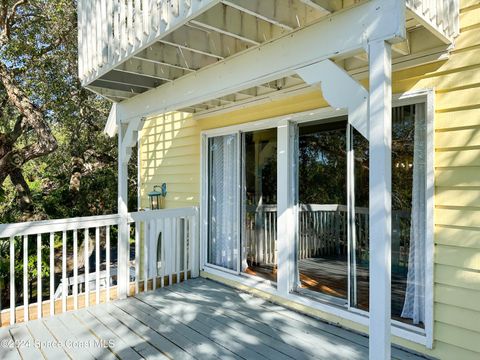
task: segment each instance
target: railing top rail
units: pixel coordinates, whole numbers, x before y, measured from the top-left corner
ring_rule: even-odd
[[[151,210],[135,212],[129,214],[129,222],[144,221],[173,217],[195,216],[198,212],[198,207],[186,207],[182,208],[165,209],[157,210]]]
[[[106,215],[83,217],[69,218],[53,220],[38,221],[9,224],[0,224],[0,238],[7,238],[13,236],[20,236],[46,233],[88,228],[91,227],[114,225],[118,224],[119,217],[116,213],[111,215]]]

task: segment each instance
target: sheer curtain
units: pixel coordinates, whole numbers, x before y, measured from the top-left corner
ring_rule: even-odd
[[[413,169],[412,202],[409,255],[407,281],[405,300],[401,316],[412,319],[414,324],[418,324],[425,321],[425,266],[426,254],[425,249],[426,227],[425,229],[426,215],[425,180],[426,168],[426,133],[425,108],[425,104],[417,104],[415,110],[414,150]]]
[[[209,143],[209,238],[209,263],[233,270],[237,270],[239,228],[238,210],[239,204],[238,173],[239,169],[238,160],[238,136],[234,134],[210,138]]]

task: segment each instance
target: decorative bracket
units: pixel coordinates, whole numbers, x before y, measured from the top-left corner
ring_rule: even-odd
[[[129,123],[122,140],[121,147],[121,157],[126,163],[130,160],[132,148],[137,144],[138,140],[138,132],[141,131],[145,123],[145,117],[140,117],[138,118],[132,119]]]
[[[296,70],[297,74],[309,85],[320,85],[325,99],[331,106],[338,108],[344,108],[348,109],[348,122],[367,139],[369,138],[368,113],[368,91],[345,71],[330,60],[325,60]]]

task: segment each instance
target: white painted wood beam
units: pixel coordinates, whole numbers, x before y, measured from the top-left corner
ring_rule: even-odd
[[[128,99],[132,98],[135,94],[131,92],[110,89],[89,85],[87,89],[101,96],[107,97],[109,98],[124,99]]]
[[[391,243],[392,239],[391,226],[391,173],[392,99],[391,76],[392,67],[391,62],[391,45],[381,40],[369,43],[369,59],[370,67],[369,82],[370,86],[369,107],[369,151],[370,155],[369,180],[369,254],[370,258],[369,275],[369,296],[370,300],[369,311],[369,360],[382,360],[391,358]]]
[[[294,288],[295,259],[293,255],[295,254],[295,226],[294,197],[291,190],[293,183],[294,175],[292,171],[294,168],[294,126],[287,121],[283,125],[278,127],[277,134],[277,177],[278,181],[277,188],[277,237],[278,255],[277,288],[279,295],[287,297]]]
[[[219,33],[228,36],[233,37],[246,43],[254,46],[282,35],[286,30],[274,25],[269,22],[233,7],[220,4],[190,21],[194,26]]]
[[[191,20],[190,23],[196,26],[225,35],[232,37],[236,39],[255,46],[259,45],[261,42],[258,41],[247,37],[241,33],[237,33],[227,29],[228,28],[217,27],[217,26],[206,23],[196,20]]]
[[[128,161],[123,145],[123,139],[128,125],[120,125],[118,133],[118,152],[119,156],[118,163],[118,213],[121,219],[118,228],[118,277],[117,281],[118,291],[118,297],[121,299],[128,297],[129,279],[129,270],[128,266],[129,262],[129,250],[128,217]]]
[[[192,72],[196,71],[195,69],[187,68],[186,65],[171,64],[160,60],[156,60],[149,58],[142,57],[139,55],[135,55],[129,60],[127,61],[131,61],[133,59],[140,60],[138,61],[146,62],[158,65],[171,67],[174,68],[182,70],[186,72]],[[124,63],[120,65],[115,69],[121,69]]]
[[[135,57],[164,64],[171,64],[177,67],[181,67],[192,70],[196,70],[214,63],[219,59],[197,53],[194,53],[185,49],[179,48],[178,46],[155,42],[139,53],[135,55]]]
[[[125,72],[116,70],[112,70],[112,71],[104,75],[100,80],[105,81],[109,81],[115,83],[123,84],[127,85],[143,87],[149,89],[155,88],[159,86],[165,82],[165,80],[161,81],[152,77],[136,73]]]
[[[404,18],[405,14],[405,4],[395,0],[371,0],[345,11],[335,13],[307,27],[295,31],[274,41],[268,42],[259,47],[228,58],[216,64],[180,78],[171,83],[163,85],[119,104],[119,120],[125,122],[132,118],[162,113],[190,106],[269,82],[293,74],[296,69],[342,54],[346,55],[356,53],[372,40],[384,39],[393,42],[401,41],[405,36]],[[337,34],[332,38],[331,33]]]
[[[303,3],[318,11],[330,13],[340,10],[342,8],[342,4],[341,1],[331,0],[299,0]]]
[[[277,19],[273,16],[269,16],[264,14],[259,11],[259,1],[243,0],[220,0],[223,4],[237,9],[250,15],[284,29],[290,31],[299,26],[296,22],[294,23],[285,23]],[[268,0],[263,0],[262,3],[272,2],[272,1]],[[273,0],[273,8],[277,5]]]
[[[154,79],[166,81],[172,81],[188,73],[194,71],[184,68],[180,68],[175,66],[167,65],[163,63],[159,63],[148,60],[141,59],[137,58],[132,58],[119,65],[114,71],[118,71],[127,73],[140,75]]]
[[[145,87],[135,86],[129,85],[116,82],[107,80],[105,81],[100,79],[95,81],[90,85],[92,86],[105,89],[105,91],[118,91],[135,95],[140,94],[148,90],[149,89]]]

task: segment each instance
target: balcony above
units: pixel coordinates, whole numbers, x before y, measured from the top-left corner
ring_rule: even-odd
[[[294,32],[340,11],[345,11],[367,1],[349,0],[188,0],[79,0],[79,77],[86,88],[114,102],[120,102],[160,86],[165,86],[181,77],[221,62],[228,58]],[[407,40],[394,46],[394,62],[409,64],[414,59],[425,58],[425,62],[436,60],[440,52],[445,53],[458,33],[459,0],[437,1],[405,0]],[[253,101],[259,98],[305,89],[307,85],[297,76],[288,76],[269,83],[240,91],[208,102],[203,102],[181,110],[194,113],[201,113],[243,102]],[[337,59],[345,69],[354,75],[365,71],[369,59],[363,54],[353,54],[350,58]]]

